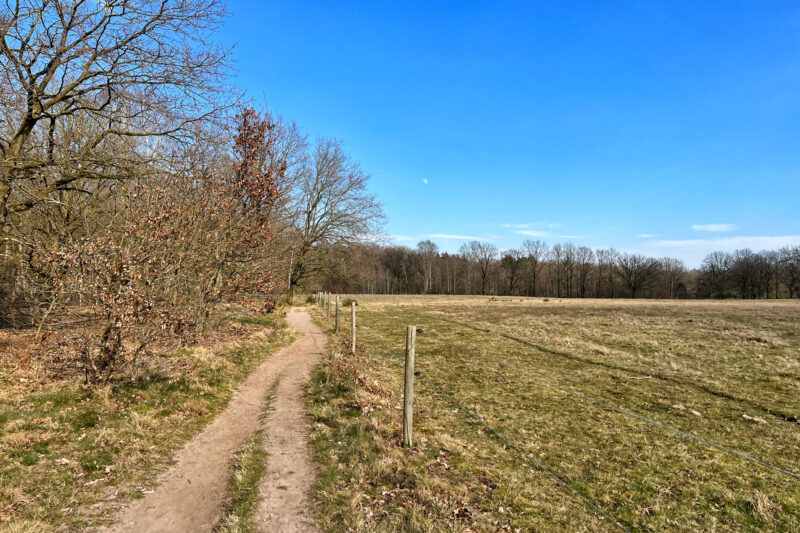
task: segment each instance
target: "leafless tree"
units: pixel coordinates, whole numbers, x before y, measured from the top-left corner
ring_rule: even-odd
[[[211,117],[225,105],[220,99],[226,78],[226,51],[208,39],[226,13],[223,4],[217,0],[109,0],[102,2],[80,0],[16,1],[7,3],[0,17],[0,150],[0,240],[6,240],[19,222],[15,217],[47,202],[60,202],[59,194],[68,191],[90,194],[96,189],[86,182],[129,178],[134,164],[138,171],[151,169],[139,161],[157,158],[160,152],[157,139],[168,136],[174,139],[185,138],[192,132],[191,123]]]
[[[730,255],[725,252],[717,251],[707,255],[704,259],[701,268],[701,275],[699,281],[701,294],[705,297],[711,297],[724,298],[727,294],[731,277],[730,271],[731,261]]]
[[[624,254],[618,257],[617,262],[619,269],[619,274],[622,279],[631,293],[631,297],[635,298],[638,291],[645,288],[648,288],[658,273],[658,261],[654,259],[638,254]]]
[[[583,246],[578,248],[575,253],[575,258],[578,280],[578,293],[579,297],[584,298],[586,297],[589,278],[594,266],[595,256],[594,252],[588,247]]]
[[[431,292],[433,263],[438,253],[438,246],[429,240],[418,242],[417,247],[417,251],[421,258],[424,281],[422,292],[424,294]]]
[[[477,264],[479,268],[481,277],[481,294],[485,296],[488,277],[493,262],[497,258],[498,250],[496,246],[490,243],[473,240],[462,245],[459,252],[467,259]]]
[[[508,284],[508,293],[513,294],[523,268],[525,257],[521,249],[510,249],[505,251],[501,259],[500,264],[504,271],[505,271]]]
[[[296,228],[299,242],[294,250],[294,261],[290,282],[290,290],[311,274],[319,272],[326,247],[346,245],[375,239],[383,219],[382,205],[367,190],[368,176],[344,151],[338,141],[327,139],[318,140],[299,180],[294,199]]]
[[[785,284],[788,290],[788,297],[793,298],[800,290],[800,246],[785,247],[780,250],[781,273],[781,277]]]
[[[617,259],[619,255],[617,251],[613,249],[601,249],[596,251],[596,256],[598,264],[597,284],[597,288],[596,292],[598,296],[602,296],[615,297],[614,284],[614,272]],[[607,291],[602,290],[605,286],[607,286]]]
[[[529,271],[529,292],[531,296],[536,296],[537,288],[542,268],[549,255],[549,246],[544,242],[540,240],[533,240],[527,239],[522,244],[522,248],[527,256]]]
[[[665,293],[669,299],[674,298],[676,289],[683,280],[686,274],[686,268],[684,262],[681,260],[669,257],[664,257],[659,260],[661,273],[665,288]]]

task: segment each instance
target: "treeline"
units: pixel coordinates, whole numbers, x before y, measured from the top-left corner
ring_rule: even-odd
[[[0,202],[0,327],[37,328],[37,343],[57,332],[59,346],[80,358],[88,384],[108,381],[120,359],[129,360],[146,353],[157,342],[184,343],[209,328],[218,304],[235,302],[258,312],[271,312],[279,298],[318,274],[327,264],[325,249],[358,241],[378,232],[382,208],[366,190],[368,177],[334,139],[308,140],[293,123],[243,105],[239,89],[229,84],[228,50],[215,43],[217,29],[227,13],[218,0],[133,0],[122,2],[57,1],[20,3],[0,14]]]
[[[325,274],[323,289],[343,293],[410,294],[477,294],[591,298],[793,298],[800,296],[800,247],[789,247],[776,251],[755,252],[745,249],[731,253],[717,252],[710,254],[699,269],[687,269],[683,261],[669,257],[656,258],[604,249],[595,250],[569,243],[550,245],[540,240],[526,240],[520,248],[501,251],[492,244],[476,241],[465,243],[456,254],[440,252],[432,241],[422,241],[414,248],[399,246],[352,246],[339,248],[333,253],[330,270]]]

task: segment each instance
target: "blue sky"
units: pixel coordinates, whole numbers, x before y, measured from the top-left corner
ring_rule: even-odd
[[[406,246],[428,237],[446,250],[456,250],[465,238],[478,238],[508,249],[529,238],[679,257],[696,267],[708,251],[741,247],[772,248],[800,242],[800,2],[685,2],[671,0],[624,2],[228,2],[232,16],[224,28],[223,40],[236,45],[237,80],[253,101],[293,120],[310,136],[336,137],[372,177],[371,188],[384,204],[389,219],[385,231]]]

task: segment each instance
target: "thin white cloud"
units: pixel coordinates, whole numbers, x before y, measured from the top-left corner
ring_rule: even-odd
[[[404,235],[389,235],[387,236],[390,240],[395,241],[407,242],[416,240],[415,238],[410,236]]]
[[[591,237],[591,234],[581,234],[579,235],[555,235],[554,237],[562,239],[585,239]]]
[[[422,179],[423,184],[426,184],[426,186],[429,182],[429,180],[427,179]]]
[[[533,237],[543,238],[560,239],[586,239],[592,236],[589,234],[572,235],[558,234],[553,234],[552,232],[543,230],[518,230],[513,233],[521,235]]]
[[[533,226],[535,224],[511,224],[507,223],[502,225],[502,227],[507,228],[515,228],[520,229],[529,228]]]
[[[550,237],[552,232],[540,230],[518,230],[513,233],[527,236],[544,238],[542,237]]]
[[[518,229],[527,229],[538,226],[540,227],[555,228],[562,226],[562,223],[545,223],[540,222],[536,223],[525,223],[521,224],[515,223],[507,223],[501,225],[505,228]]]
[[[717,224],[697,224],[691,225],[691,229],[696,231],[715,232],[726,232],[735,230],[737,226],[733,224],[723,223],[719,223]]]
[[[486,240],[482,237],[463,235],[449,234],[437,233],[427,235],[428,238],[437,239],[467,240]]]
[[[654,238],[658,235],[647,233],[636,234],[638,238],[642,238],[649,239]]]
[[[800,235],[786,235],[784,236],[735,236],[704,239],[670,240],[652,240],[647,242],[648,253],[652,255],[666,255],[675,256],[685,260],[689,266],[698,267],[706,255],[715,251],[731,252],[738,249],[749,248],[756,251],[763,250],[775,250],[783,247],[800,245]]]

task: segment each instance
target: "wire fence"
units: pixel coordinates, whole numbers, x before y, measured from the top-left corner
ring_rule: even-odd
[[[430,388],[436,393],[446,398],[474,420],[490,434],[507,447],[513,450],[537,469],[547,474],[566,490],[578,498],[591,509],[609,521],[616,527],[622,531],[629,533],[631,532],[619,521],[559,476],[550,468],[542,462],[534,458],[526,451],[490,425],[478,414],[457,400],[454,396],[432,381],[423,378],[422,384]],[[398,362],[402,361],[401,357],[392,350],[382,349],[385,353]],[[360,324],[358,327],[358,331],[369,331]],[[424,334],[424,329],[420,328],[416,332]]]
[[[496,372],[502,374],[502,370],[507,370],[572,396],[634,419],[737,457],[747,462],[800,480],[800,474],[775,465],[690,432],[674,427],[626,408],[615,405],[603,399],[594,397],[502,362],[496,362],[496,368],[491,369]],[[561,477],[544,463],[532,457],[530,453],[490,425],[483,417],[459,401],[455,396],[433,381],[421,375],[423,386],[430,388],[433,392],[445,398],[476,422],[487,432],[508,448],[514,451],[537,469],[545,473],[566,490],[621,531],[630,532],[628,528]],[[418,333],[439,343],[480,357],[490,362],[489,356],[484,352],[442,337],[423,328],[417,328]],[[382,335],[359,323],[356,330],[360,333],[367,333],[370,337],[367,341],[371,344],[382,344]],[[379,346],[380,350],[395,360],[402,361],[400,354],[403,350],[390,350],[383,346]],[[503,334],[497,336],[523,342],[525,341]],[[481,330],[491,334],[490,330]]]
[[[800,480],[800,474],[787,470],[697,435],[663,423],[625,408],[619,407],[602,400],[560,385],[551,381],[502,363],[497,363],[498,367],[508,369],[513,372],[524,376],[563,392],[627,416],[635,418],[641,421],[715,448],[765,468],[785,474]],[[442,343],[472,354],[480,356],[486,359],[486,355],[479,351],[455,342],[446,340],[434,334],[426,333],[427,336]]]
[[[467,328],[494,336],[506,339],[543,353],[576,361],[583,364],[599,366],[606,369],[656,379],[694,389],[748,406],[770,416],[774,417],[782,422],[796,424],[800,421],[795,417],[788,416],[749,398],[743,398],[728,391],[721,391],[702,383],[687,380],[676,376],[650,370],[642,371],[629,367],[598,361],[538,344],[529,340],[504,332],[496,332],[491,329],[484,328],[459,322],[439,316],[423,315],[429,318]]]

